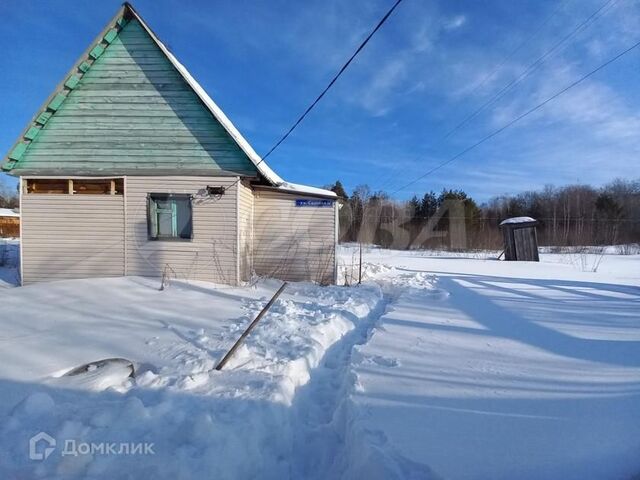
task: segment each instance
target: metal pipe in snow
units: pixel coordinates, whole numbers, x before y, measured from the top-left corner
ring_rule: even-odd
[[[284,282],[265,306],[251,323],[232,347],[222,359],[215,368],[215,370],[221,370],[253,329],[277,299],[287,285],[289,283]]]

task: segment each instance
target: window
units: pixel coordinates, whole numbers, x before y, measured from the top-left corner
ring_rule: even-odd
[[[69,194],[69,181],[66,179],[26,179],[26,191],[30,194]]]
[[[148,220],[149,238],[153,240],[169,240],[192,239],[192,210],[191,195],[185,194],[163,194],[151,193],[148,198]]]
[[[117,194],[119,195],[123,193],[123,179],[84,179],[80,180],[76,179],[73,183],[74,194]]]

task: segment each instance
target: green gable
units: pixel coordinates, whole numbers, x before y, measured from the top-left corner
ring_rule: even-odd
[[[9,154],[5,169],[10,169],[12,174],[110,175],[119,174],[187,174],[191,173],[257,175],[256,167],[180,74],[136,18],[125,21],[114,19],[112,28],[108,28],[101,41],[88,50],[88,54],[65,79],[59,92],[54,95],[29,127],[21,140]]]

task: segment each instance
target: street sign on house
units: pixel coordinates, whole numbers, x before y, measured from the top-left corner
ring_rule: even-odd
[[[295,202],[296,207],[333,207],[335,201],[327,199],[296,199]]]

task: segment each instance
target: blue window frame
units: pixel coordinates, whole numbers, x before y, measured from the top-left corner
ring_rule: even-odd
[[[148,232],[150,240],[189,240],[193,238],[192,217],[192,199],[191,195],[185,194],[173,194],[151,193],[148,197]]]

